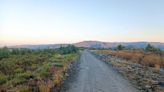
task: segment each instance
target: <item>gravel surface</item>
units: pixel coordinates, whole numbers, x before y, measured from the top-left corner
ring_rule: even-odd
[[[111,67],[106,64],[103,62],[97,59],[91,54],[87,51],[83,51],[82,53],[81,51],[81,57],[79,63],[80,61],[79,69],[80,69],[74,81],[70,81],[72,82],[67,84],[69,84],[69,86],[66,90],[66,92],[140,92],[135,88],[125,79]]]

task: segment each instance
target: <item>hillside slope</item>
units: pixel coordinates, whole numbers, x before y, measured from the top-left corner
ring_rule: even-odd
[[[163,50],[164,50],[164,43],[156,42],[107,42],[93,41],[82,41],[84,42],[75,43],[74,45],[78,47],[94,48],[114,48],[121,44],[122,45],[123,45],[128,48],[144,48],[148,45],[146,44],[150,44],[154,46]]]

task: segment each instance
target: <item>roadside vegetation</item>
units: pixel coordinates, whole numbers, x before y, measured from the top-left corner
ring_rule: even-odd
[[[69,69],[70,64],[74,61],[78,59],[78,49],[75,47],[70,45],[66,47],[62,47],[58,49],[31,49],[19,48],[20,49],[13,48],[9,48],[5,47],[0,49],[0,92],[12,91],[13,92],[49,92],[53,89],[51,88],[59,87],[64,79],[68,69]]]
[[[107,54],[121,58],[132,61],[132,62],[147,66],[152,67],[158,66],[159,67],[164,67],[164,52],[163,52],[159,49],[154,47],[149,44],[148,45],[145,49],[124,49],[124,47],[120,45],[118,46],[116,50],[98,50],[95,52],[103,54]]]
[[[164,65],[164,52],[159,49],[154,47],[149,44],[148,44],[145,49],[127,49],[120,45],[116,48],[113,50],[109,49],[103,50],[93,50],[95,55],[100,59],[103,61],[107,62],[107,64],[110,64],[116,69],[123,75],[128,79],[130,80],[130,82],[134,84],[141,92],[164,92],[164,71],[163,73]]]

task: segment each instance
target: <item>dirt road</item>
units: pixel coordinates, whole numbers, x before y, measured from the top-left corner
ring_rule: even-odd
[[[84,51],[81,53],[82,55],[80,59],[80,63],[81,62],[79,66],[80,69],[76,78],[73,82],[69,83],[69,87],[66,92],[140,92],[136,89],[126,80],[119,74],[115,71],[109,66],[104,63],[105,62],[100,61],[97,59],[91,54],[87,51]]]

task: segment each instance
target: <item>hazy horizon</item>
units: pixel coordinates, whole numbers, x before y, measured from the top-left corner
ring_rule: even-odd
[[[0,14],[1,12],[0,19],[0,46],[5,46],[29,44],[46,44],[69,43],[74,43],[84,41],[92,41],[115,42],[138,42],[142,41],[151,42],[164,42],[164,17],[163,19],[164,13],[164,1],[162,0],[104,0],[98,1],[100,0],[85,0],[81,1],[73,0],[67,1],[69,0],[59,0],[61,1],[53,0],[7,0],[3,1],[0,1]]]
[[[80,41],[72,43],[43,43],[29,44],[0,44],[0,47],[3,47],[8,46],[6,47],[11,46],[21,46],[26,45],[24,46],[31,45],[48,45],[61,44],[74,44],[87,41],[95,41],[100,42],[113,43],[130,43],[141,42],[154,43],[160,43],[164,44],[164,42],[156,42],[142,41],[125,41],[127,42],[123,41],[118,42],[120,41],[112,41],[114,42],[108,41],[109,42],[105,41],[93,40],[82,40],[84,41]]]

